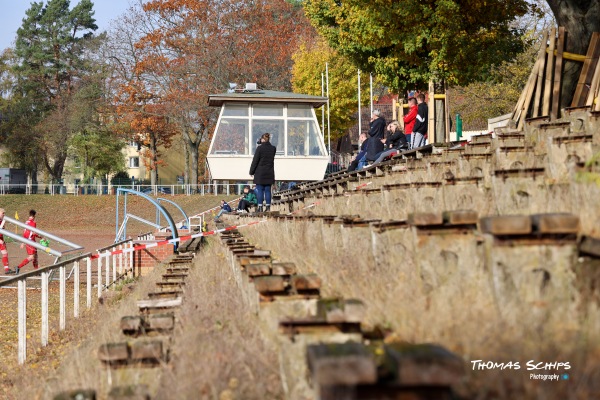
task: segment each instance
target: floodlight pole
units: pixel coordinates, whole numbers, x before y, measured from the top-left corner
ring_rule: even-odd
[[[328,152],[330,159],[330,163],[331,161],[331,153],[330,132],[330,110],[329,89],[329,84],[328,67],[328,63],[326,63],[326,80],[327,102],[327,123],[328,145]]]
[[[325,132],[325,104],[323,104],[322,109],[322,116],[321,120],[322,124],[322,134],[324,138]],[[325,74],[321,73],[321,93],[322,97],[324,97],[325,94],[324,89],[325,91],[324,75]]]
[[[358,70],[358,127],[359,139],[360,141],[360,136],[362,132],[362,126],[361,105],[361,72],[359,68]]]
[[[372,74],[370,74],[370,107],[371,115],[373,112],[373,81]]]

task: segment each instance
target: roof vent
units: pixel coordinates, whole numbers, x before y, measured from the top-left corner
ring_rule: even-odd
[[[257,84],[255,83],[246,83],[245,86],[245,90],[248,91],[253,91],[257,90]]]

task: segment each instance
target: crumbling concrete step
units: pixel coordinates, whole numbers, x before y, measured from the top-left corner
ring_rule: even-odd
[[[447,388],[442,393],[451,394],[451,386],[460,383],[464,375],[464,367],[462,359],[439,346],[427,344],[422,345],[400,344],[385,345],[380,343],[367,347],[359,342],[312,344],[307,347],[307,361],[312,380],[317,387],[316,391],[321,399],[335,399],[330,396],[334,393],[341,395],[343,387],[350,389],[361,389],[366,393],[365,388],[369,388],[371,394],[377,393],[396,394],[393,398],[428,399],[440,397],[414,397],[414,394]],[[361,399],[355,395],[342,398]],[[346,390],[351,394],[357,390]],[[390,398],[376,396],[368,398]],[[441,397],[446,400],[452,397]],[[331,388],[338,389],[332,392]]]
[[[114,343],[110,343],[101,345],[98,351],[98,357],[100,361],[111,366],[146,365],[150,365],[154,366],[169,361],[169,338],[162,339],[145,339],[126,342]]]
[[[304,274],[300,275],[293,275],[289,277],[291,286],[295,291],[299,293],[303,291],[315,290],[319,290],[321,288],[322,282],[321,278],[316,274]]]
[[[378,379],[377,366],[373,354],[361,343],[333,343],[309,345],[307,349],[307,354],[308,366],[311,373],[314,384],[321,386],[353,386],[376,383]]]
[[[186,241],[179,246],[178,251],[181,252],[197,252],[201,247],[203,242],[203,238],[201,237],[197,237],[199,238],[193,238]]]
[[[292,275],[296,273],[296,267],[294,263],[288,262],[273,262],[271,265],[272,272],[271,270],[272,275]]]
[[[600,258],[600,239],[589,236],[583,236],[579,244],[579,252],[596,258]]]
[[[161,310],[180,307],[182,303],[182,297],[178,297],[174,299],[160,299],[138,300],[137,303],[138,308],[143,312],[146,311]]]
[[[289,282],[281,276],[258,276],[253,279],[253,281],[255,288],[259,293],[264,294],[278,293],[285,292],[289,286]]]
[[[152,292],[148,293],[148,297],[152,299],[174,299],[178,297],[182,297],[183,291],[179,290],[164,290],[166,291]]]
[[[183,281],[187,278],[188,274],[182,273],[166,273],[162,275],[162,280],[166,282]]]
[[[193,259],[190,259],[186,258],[184,259],[175,259],[171,260],[168,264],[171,266],[192,265]]]
[[[255,264],[247,265],[245,268],[246,272],[250,278],[251,277],[266,276],[271,275],[271,265],[266,263],[262,264]]]
[[[519,215],[510,215],[508,216],[499,216],[485,217],[480,219],[480,228],[483,233],[488,233],[494,235],[529,235],[532,231],[531,219],[529,216]]]
[[[361,300],[355,299],[348,299],[334,298],[330,299],[319,299],[317,302],[316,318],[323,319],[329,323],[348,322],[360,323],[364,319],[366,312],[365,304]]]
[[[144,335],[151,332],[159,332],[164,333],[172,331],[175,325],[175,318],[174,313],[163,313],[161,314],[156,314],[137,316],[130,316],[122,317],[120,324],[121,329],[125,335]]]
[[[490,144],[492,141],[492,134],[480,134],[482,135],[477,135],[471,136],[471,144]]]
[[[269,256],[251,255],[246,254],[244,255],[238,256],[238,261],[241,266],[244,267],[251,264],[263,263],[267,263],[271,261],[271,257]]]
[[[160,281],[155,283],[156,285],[164,291],[171,291],[182,288],[185,284],[185,282],[181,281]]]
[[[140,384],[138,385],[123,386],[113,387],[108,395],[108,400],[150,400],[151,396],[150,397],[148,385]]]
[[[420,226],[443,225],[443,218],[441,213],[410,213],[408,216],[408,224],[415,226]]]
[[[547,213],[549,214],[519,215],[497,216],[481,218],[480,223],[480,228],[483,233],[487,233],[498,236],[507,235],[527,235],[531,234],[544,235],[574,235],[578,233],[580,225],[579,217],[568,213]]]
[[[75,390],[70,391],[62,392],[58,394],[54,397],[54,400],[96,400],[96,391],[89,389],[81,389]]]
[[[580,224],[579,217],[568,213],[553,213],[551,214],[536,214],[531,216],[533,228],[536,232],[543,234],[576,234],[579,232]]]
[[[441,214],[445,224],[454,225],[476,225],[479,219],[477,212],[472,210],[455,210],[451,211],[446,211]]]
[[[190,268],[188,267],[167,267],[166,269],[166,273],[169,274],[185,274],[189,273]]]
[[[464,154],[467,155],[491,154],[492,149],[491,147],[491,143],[473,143],[471,144],[467,144],[464,148]]]
[[[356,322],[328,322],[324,319],[315,317],[305,318],[284,319],[279,322],[279,333],[292,337],[299,334],[312,334],[335,333],[361,333],[361,324]]]

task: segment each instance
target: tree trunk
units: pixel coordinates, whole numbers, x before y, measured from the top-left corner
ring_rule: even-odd
[[[184,147],[184,155],[185,159],[184,172],[184,184],[189,184],[190,182],[189,178],[190,176],[190,159],[189,154],[188,145],[186,141],[183,137],[183,134],[182,136],[182,140]]]
[[[182,137],[185,143],[187,151],[189,154],[190,159],[189,166],[189,183],[195,186],[198,182],[198,172],[199,150],[199,146],[204,136],[205,125],[201,124],[199,129],[197,133],[189,128],[184,131]],[[189,134],[191,130],[192,134]]]
[[[577,54],[586,55],[592,32],[600,32],[600,0],[547,0],[559,26],[565,27],[567,34],[565,51]],[[566,107],[570,106],[579,77],[582,65],[580,62],[574,62],[570,61],[564,63],[563,88],[563,92],[561,100],[561,107]]]
[[[151,169],[151,185],[157,185],[158,171],[158,156],[157,152],[158,152],[157,146],[156,139],[153,134],[152,141],[151,150],[152,154]]]

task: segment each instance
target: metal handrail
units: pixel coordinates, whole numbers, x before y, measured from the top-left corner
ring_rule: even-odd
[[[131,239],[126,239],[122,241],[118,242],[96,250],[97,253],[103,252],[111,248],[133,241],[133,239],[129,238]]]
[[[61,267],[63,267],[69,264],[86,258],[91,257],[92,253],[86,253],[77,257],[48,266],[39,268],[39,269],[24,273],[8,278],[4,280],[0,281],[0,287],[7,286],[15,282],[40,275],[43,273],[48,273]]]
[[[4,216],[4,220],[8,222],[21,227],[28,230],[39,234],[50,239],[61,243],[65,245],[74,249],[82,249],[83,247],[67,240],[38,228],[30,226],[17,220],[11,218],[7,216]]]

